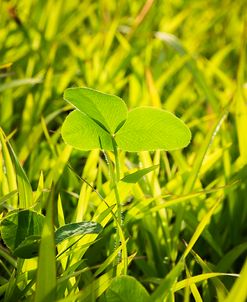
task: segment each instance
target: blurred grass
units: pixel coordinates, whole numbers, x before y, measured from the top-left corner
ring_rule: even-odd
[[[199,301],[215,301],[215,296],[220,301],[229,301],[244,288],[246,248],[247,189],[246,140],[246,33],[245,1],[224,1],[224,6],[219,0],[199,1],[160,1],[99,0],[43,1],[34,0],[6,1],[1,0],[0,5],[0,122],[1,129],[0,160],[0,197],[1,217],[11,208],[32,207],[39,211],[44,211],[48,193],[53,185],[54,223],[57,227],[69,222],[93,220],[102,224],[104,231],[100,236],[88,235],[79,241],[72,239],[58,247],[58,252],[67,251],[56,259],[57,269],[57,300],[74,302],[77,296],[94,301],[98,296],[104,302],[104,293],[110,285],[112,271],[111,262],[115,232],[111,210],[115,211],[107,164],[99,151],[79,152],[63,144],[60,135],[60,127],[70,108],[62,99],[63,90],[70,86],[86,86],[121,96],[131,108],[142,105],[156,106],[172,111],[190,125],[193,135],[192,144],[185,150],[168,153],[160,151],[135,154],[120,154],[121,171],[123,175],[133,169],[144,168],[159,164],[159,169],[152,172],[136,184],[119,184],[121,199],[124,204],[124,229],[128,250],[130,263],[128,273],[140,280],[156,300],[167,284],[175,284],[166,299],[185,301],[193,297]],[[0,242],[0,293],[5,301],[11,301],[13,292],[19,301],[32,301],[35,294],[37,259],[29,260],[14,259]],[[194,238],[196,242],[181,269],[176,269],[186,248],[184,244]],[[221,202],[199,235],[196,230],[219,199]],[[220,277],[220,273],[240,273],[243,266],[242,276],[235,282],[234,277]],[[245,301],[246,294],[243,290],[237,302]],[[110,207],[110,211],[95,191],[94,187]],[[218,277],[209,281],[206,274],[211,273]],[[201,283],[196,283],[198,274],[202,279]],[[180,289],[180,285],[186,283],[186,290]],[[90,186],[81,179],[86,179]]]

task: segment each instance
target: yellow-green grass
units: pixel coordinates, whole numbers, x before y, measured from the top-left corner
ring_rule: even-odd
[[[105,295],[116,272],[121,272],[121,262],[116,269],[115,257],[120,249],[128,248],[128,273],[144,285],[150,296],[150,301],[233,301],[244,302],[246,298],[246,256],[247,182],[247,143],[246,39],[247,25],[244,1],[197,1],[127,1],[116,0],[102,1],[13,0],[0,2],[0,211],[1,218],[6,216],[7,212],[19,208],[28,208],[47,215],[42,235],[39,257],[25,260],[13,256],[1,240],[0,245],[0,301],[46,301],[47,297],[56,301],[105,301]],[[115,200],[106,160],[99,150],[88,152],[76,151],[62,141],[60,134],[61,125],[71,108],[64,102],[62,96],[65,88],[85,86],[123,97],[129,108],[148,105],[172,111],[188,124],[192,132],[192,142],[186,149],[167,153],[163,151],[131,153],[120,152],[121,177],[128,173],[155,165],[160,166],[135,184],[119,183],[120,198],[123,205],[123,231],[125,240],[119,248],[115,246]],[[54,248],[53,225],[55,229],[71,222],[85,221],[98,221],[103,227],[103,233],[70,238]],[[52,282],[45,282],[48,274]]]

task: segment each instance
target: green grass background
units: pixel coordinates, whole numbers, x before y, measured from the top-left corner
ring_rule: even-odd
[[[11,256],[1,240],[0,249],[0,292],[2,301],[43,301],[48,287],[56,291],[56,301],[105,301],[104,294],[111,282],[115,229],[112,216],[93,189],[79,177],[86,179],[110,204],[114,204],[114,196],[111,191],[107,163],[99,151],[79,152],[64,144],[60,135],[60,128],[71,107],[64,102],[62,94],[67,87],[86,86],[123,97],[129,108],[146,105],[162,108],[173,112],[187,123],[193,134],[192,142],[185,150],[169,152],[141,152],[137,154],[120,154],[122,174],[159,163],[159,168],[134,185],[120,183],[119,190],[123,205],[124,229],[130,262],[128,273],[144,285],[155,301],[245,301],[247,273],[245,262],[247,246],[247,201],[247,112],[246,51],[247,25],[245,1],[213,0],[206,1],[116,0],[102,1],[53,0],[45,1],[31,0],[5,1],[0,2],[0,124],[1,128],[0,161],[0,210],[3,218],[10,209],[30,207],[38,211],[44,210],[48,199],[54,203],[54,223],[57,228],[66,223],[92,219],[104,225],[103,234],[86,236],[56,260],[56,271],[52,267],[55,262],[54,255],[43,245],[41,266],[38,259],[27,260],[17,259]],[[35,277],[38,266],[38,276],[44,276],[47,272],[54,276],[53,283],[46,284]],[[184,252],[186,257],[182,272],[173,271]],[[241,273],[240,277],[205,275],[212,273]],[[58,247],[60,252],[73,243],[73,239]],[[171,284],[165,283],[169,272],[174,272]],[[201,276],[202,280],[188,279],[192,276]],[[48,214],[47,225],[52,229]]]

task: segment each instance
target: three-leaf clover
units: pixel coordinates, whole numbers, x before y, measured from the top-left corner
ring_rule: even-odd
[[[126,104],[122,99],[116,96],[102,93],[96,90],[88,88],[69,88],[65,90],[64,99],[75,107],[75,110],[68,115],[62,126],[62,136],[65,142],[80,150],[90,150],[98,148],[113,151],[113,144],[115,144],[124,151],[134,152],[143,151],[150,151],[159,149],[166,150],[174,150],[186,147],[189,143],[191,138],[191,132],[184,122],[171,113],[161,109],[150,107],[138,107],[128,111]]]

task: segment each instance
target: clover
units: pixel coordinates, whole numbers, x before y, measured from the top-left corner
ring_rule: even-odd
[[[116,223],[117,230],[116,235],[116,248],[122,244],[122,253],[118,253],[116,265],[122,261],[123,268],[120,274],[126,274],[128,265],[126,243],[123,230],[122,212],[122,208],[118,186],[120,179],[119,150],[131,152],[162,150],[174,150],[186,147],[189,143],[191,138],[191,132],[184,122],[171,113],[161,109],[150,107],[138,107],[128,111],[127,107],[124,101],[117,96],[107,94],[88,88],[67,88],[64,93],[64,99],[72,105],[75,109],[66,118],[62,126],[61,133],[64,141],[75,148],[81,150],[101,149],[108,159],[111,184],[114,191],[116,203],[116,215],[112,210],[112,214]],[[136,183],[141,177],[157,168],[156,165],[138,171],[128,175],[120,180],[129,183]],[[114,155],[114,164],[109,160],[108,151],[113,151]]]
[[[171,113],[162,109],[150,107],[138,107],[128,111],[127,107],[124,101],[117,96],[107,94],[88,88],[69,88],[65,90],[64,99],[76,108],[68,115],[63,124],[62,129],[62,136],[65,142],[77,149],[82,150],[90,150],[99,148],[104,150],[113,151],[115,146],[124,151],[134,152],[143,151],[151,151],[159,149],[166,150],[174,150],[186,147],[189,143],[191,138],[191,132],[184,122]]]

